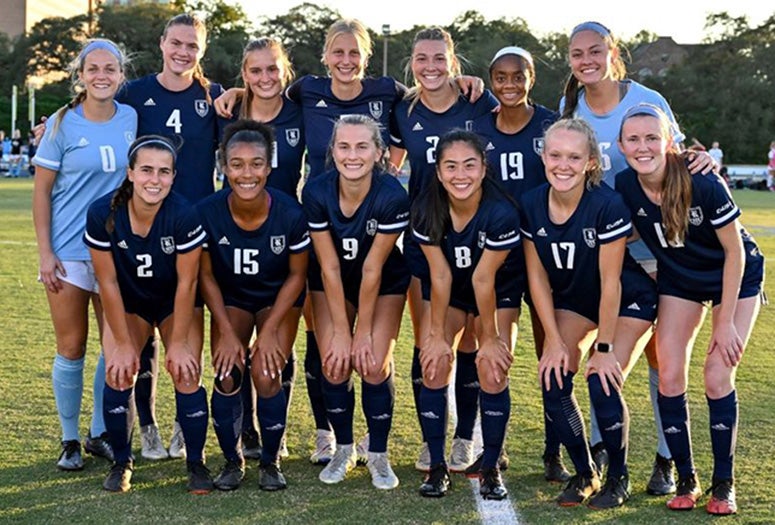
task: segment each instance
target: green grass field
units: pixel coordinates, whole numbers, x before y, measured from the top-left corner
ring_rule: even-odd
[[[61,436],[50,383],[54,338],[44,292],[37,282],[37,254],[30,210],[32,181],[0,179],[0,326],[4,326],[0,340],[0,523],[230,523],[472,523],[480,521],[468,479],[455,476],[449,496],[440,500],[425,500],[416,493],[421,477],[412,467],[421,441],[408,378],[412,345],[410,324],[405,320],[397,352],[397,402],[389,452],[402,485],[390,493],[373,489],[367,469],[359,468],[338,486],[325,486],[316,479],[320,468],[307,463],[315,435],[302,373],[298,372],[288,438],[291,457],[283,464],[289,483],[288,490],[278,493],[259,492],[257,465],[249,464],[245,484],[236,492],[197,497],[185,493],[185,466],[179,459],[155,463],[138,458],[131,493],[118,495],[104,492],[100,487],[109,464],[87,456],[84,471],[65,474],[54,469]],[[522,316],[516,361],[511,372],[512,413],[507,444],[512,463],[504,478],[520,520],[525,523],[705,523],[709,518],[702,507],[690,513],[671,513],[664,506],[665,499],[644,494],[655,450],[655,433],[648,396],[646,359],[637,365],[625,389],[632,417],[630,463],[633,497],[623,509],[607,512],[558,508],[553,501],[561,487],[543,481],[541,459],[543,432],[536,364],[527,315]],[[773,442],[775,411],[775,315],[773,307],[763,308],[738,375],[741,423],[738,440],[736,466],[739,516],[724,519],[724,523],[775,523],[775,449]],[[709,330],[705,327],[698,341],[691,371],[690,390],[695,458],[703,487],[710,483],[711,463],[706,402],[703,393],[701,367]],[[765,254],[775,260],[775,194],[742,190],[734,195],[745,212],[743,219],[755,235]],[[168,440],[173,418],[174,398],[169,378],[163,372],[159,387],[158,414],[164,440]],[[90,336],[81,429],[87,433],[91,408],[91,379],[99,346],[94,328]],[[210,468],[217,471],[222,462],[213,430],[209,429],[207,449]],[[356,417],[356,437],[366,431],[359,408]],[[297,345],[299,359],[303,362],[304,344]],[[586,407],[584,389],[579,387],[581,404]],[[209,393],[212,374],[208,372],[205,384]]]

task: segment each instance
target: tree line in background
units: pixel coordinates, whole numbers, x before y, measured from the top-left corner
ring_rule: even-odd
[[[344,14],[306,2],[279,16],[250,20],[241,8],[221,0],[175,0],[169,4],[148,4],[101,7],[91,25],[87,15],[68,18],[47,18],[36,24],[29,33],[13,40],[0,33],[0,130],[9,127],[11,85],[20,86],[18,126],[26,132],[27,118],[26,78],[66,70],[93,26],[93,35],[108,38],[122,44],[132,58],[127,77],[134,78],[161,70],[158,42],[167,18],[181,11],[196,11],[206,17],[210,40],[203,64],[207,77],[228,87],[238,84],[242,49],[249,38],[261,35],[276,36],[285,44],[291,56],[297,75],[326,73],[320,59],[327,27]],[[710,35],[702,46],[693,46],[686,60],[663,75],[638,80],[662,93],[670,103],[685,133],[707,144],[715,140],[721,143],[727,163],[766,163],[766,152],[775,135],[775,14],[757,27],[750,27],[747,18],[720,13],[708,16],[705,28]],[[568,35],[557,32],[537,37],[519,17],[487,20],[474,9],[460,15],[446,28],[453,36],[465,73],[488,79],[488,64],[495,51],[506,45],[519,45],[534,54],[537,81],[531,95],[534,101],[556,110],[568,71],[567,59]],[[408,84],[412,81],[406,70],[413,37],[419,26],[388,35],[388,74]],[[69,79],[45,85],[37,91],[37,115],[50,114],[69,99]],[[367,74],[382,75],[385,38],[372,30],[374,49]],[[624,44],[629,50],[656,39],[657,35],[643,31]]]

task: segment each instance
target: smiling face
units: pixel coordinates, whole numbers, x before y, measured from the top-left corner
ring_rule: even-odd
[[[637,115],[627,119],[622,126],[619,142],[619,146],[629,165],[641,176],[654,176],[658,177],[664,174],[666,163],[666,153],[672,145],[672,139],[666,138],[663,125],[658,118],[648,115]]]
[[[570,41],[569,60],[572,73],[580,83],[588,85],[613,77],[613,64],[618,56],[618,49],[610,47],[608,41],[598,33],[592,30],[584,30],[574,34]]]
[[[584,134],[575,130],[559,128],[553,130],[545,136],[544,147],[542,157],[545,167],[547,179],[553,190],[562,193],[574,191],[583,191],[587,178],[587,172],[593,160],[590,155],[589,142]]]
[[[373,132],[367,125],[345,124],[337,126],[331,152],[335,165],[341,177],[350,181],[357,181],[369,176],[384,152],[375,143]]]
[[[266,100],[279,97],[284,87],[284,79],[287,75],[280,51],[273,48],[265,48],[249,52],[245,57],[242,73],[243,82],[257,98]]]
[[[87,54],[84,58],[82,69],[78,73],[78,78],[86,90],[87,98],[100,101],[109,100],[113,98],[124,79],[122,68],[117,57],[107,49],[95,49]]]
[[[439,157],[437,161],[437,177],[450,199],[454,201],[466,201],[479,195],[482,190],[482,184],[486,174],[486,166],[485,161],[480,152],[470,144],[462,141],[455,141],[438,153]]]
[[[332,39],[330,43],[325,50],[323,62],[329,70],[332,80],[342,84],[348,84],[359,81],[363,77],[366,66],[366,57],[356,37],[351,33],[341,33]]]
[[[498,59],[491,67],[490,74],[492,90],[502,107],[517,107],[527,104],[529,93],[535,81],[534,75],[526,60],[516,55],[507,55]]]
[[[229,144],[226,150],[226,160],[224,168],[225,173],[234,194],[243,200],[252,200],[259,197],[264,190],[271,168],[271,164],[267,148],[255,142],[235,142]]]
[[[149,206],[160,205],[169,193],[175,176],[173,155],[169,150],[150,147],[141,147],[136,153],[133,167],[127,169],[128,178],[133,184],[133,194],[132,199],[138,199],[143,203]]]
[[[451,73],[452,58],[450,56],[447,44],[442,40],[418,40],[414,46],[411,61],[411,67],[413,75],[416,81],[422,86],[423,90],[430,91],[438,90],[448,85]]]
[[[193,26],[182,24],[176,24],[168,27],[160,42],[160,48],[162,52],[164,72],[180,76],[192,76],[205,51],[206,45],[206,35],[203,30],[198,30]]]

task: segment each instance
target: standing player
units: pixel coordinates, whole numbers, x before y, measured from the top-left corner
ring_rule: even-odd
[[[367,465],[375,488],[394,489],[399,482],[388,461],[387,443],[392,421],[395,392],[393,377],[393,350],[398,334],[410,275],[402,255],[396,246],[397,239],[408,224],[409,209],[406,193],[397,180],[385,171],[384,149],[379,126],[372,118],[361,115],[341,116],[334,127],[329,151],[336,168],[309,181],[303,191],[304,208],[307,215],[315,254],[310,266],[309,287],[317,338],[321,353],[325,406],[337,440],[336,453],[320,474],[320,480],[329,484],[340,483],[355,465],[356,453],[353,444],[353,423],[354,393],[351,376],[353,368],[361,375],[363,409],[369,432]]]
[[[230,186],[199,204],[199,213],[210,241],[202,255],[200,274],[202,293],[212,314],[211,337],[215,381],[212,398],[212,409],[215,431],[227,462],[214,484],[220,490],[233,490],[239,486],[244,475],[244,460],[238,448],[241,428],[243,375],[245,371],[245,352],[255,327],[259,334],[250,352],[252,378],[258,393],[258,419],[263,440],[259,485],[262,490],[274,491],[286,488],[286,482],[279,465],[278,454],[287,419],[286,392],[282,386],[283,372],[290,357],[301,311],[307,270],[307,249],[310,243],[304,215],[297,201],[279,190],[268,188],[275,140],[268,126],[251,120],[240,120],[226,128],[220,157]]]
[[[132,108],[115,102],[114,97],[124,79],[125,55],[109,40],[96,39],[87,42],[72,65],[73,82],[78,91],[74,99],[55,114],[32,162],[36,165],[32,208],[39,253],[39,279],[45,286],[55,332],[57,348],[52,373],[53,390],[62,429],[62,452],[56,465],[63,470],[79,470],[83,468],[79,430],[84,364],[89,321],[89,304],[91,300],[101,331],[102,307],[97,295],[97,285],[88,251],[81,241],[87,208],[95,199],[120,185],[126,165],[126,153],[135,133],[137,117]],[[104,361],[100,359],[94,377],[94,409],[89,436],[85,442],[86,451],[113,460],[113,455],[108,441],[102,414],[102,386],[104,382]]]
[[[197,215],[185,199],[171,191],[175,170],[176,149],[165,137],[149,135],[137,139],[130,147],[126,177],[119,189],[100,198],[90,206],[84,239],[90,250],[105,312],[103,339],[105,359],[104,415],[116,459],[102,487],[109,491],[124,492],[130,489],[133,469],[131,438],[135,411],[133,396],[141,349],[156,327],[166,347],[166,366],[175,384],[177,415],[185,436],[187,450],[188,492],[204,495],[212,490],[213,482],[203,460],[208,418],[206,393],[201,384],[201,338],[194,320],[194,305],[201,248],[206,236]]]
[[[416,84],[394,110],[392,139],[394,145],[406,149],[411,169],[409,184],[409,196],[412,203],[436,175],[436,163],[435,148],[440,136],[452,129],[458,128],[471,130],[475,120],[489,113],[497,106],[497,102],[489,92],[474,102],[468,101],[454,80],[462,72],[451,35],[443,29],[435,27],[421,30],[415,35],[409,66]],[[458,423],[453,439],[449,465],[453,471],[464,471],[474,460],[473,431],[479,394],[475,360],[475,343],[472,332],[473,327],[470,323],[465,338],[458,348],[455,395],[458,412]],[[420,279],[427,275],[427,264],[421,250],[411,236],[404,235],[404,252],[413,277],[410,285],[409,302],[415,340],[412,369],[412,378],[415,407],[419,407],[418,399],[422,382],[419,354],[423,342],[421,322],[422,303]],[[423,448],[415,465],[418,470],[427,471],[430,467],[427,444],[423,438]]]
[[[677,493],[666,505],[673,510],[693,509],[701,493],[692,455],[687,394],[688,367],[693,346],[705,314],[705,303],[712,302],[712,332],[704,365],[705,390],[708,406],[714,469],[707,512],[718,515],[735,514],[737,509],[734,487],[734,456],[737,436],[738,410],[735,376],[760,307],[765,261],[753,239],[739,224],[740,212],[723,180],[715,174],[709,176],[691,175],[686,167],[686,158],[678,152],[667,115],[657,106],[643,104],[632,107],[625,115],[621,125],[619,145],[631,168],[617,176],[617,187],[631,211],[636,228],[658,260],[659,319],[656,334],[659,363],[659,408],[669,447],[679,475]]]
[[[543,156],[548,183],[527,193],[522,198],[524,243],[531,297],[544,331],[543,347],[539,368],[545,413],[573,461],[576,472],[556,501],[562,506],[577,506],[592,495],[589,506],[596,509],[619,507],[629,498],[630,490],[626,461],[628,444],[629,414],[621,392],[625,379],[643,349],[656,314],[656,293],[652,279],[626,254],[626,240],[632,229],[629,211],[615,191],[601,182],[600,156],[593,129],[582,119],[563,119],[552,125],[545,134]],[[575,400],[573,381],[583,355],[594,343],[594,352],[588,360],[585,374],[604,444],[610,459],[606,481],[602,489],[584,433],[581,412]]]
[[[525,280],[506,271],[506,260],[515,257],[520,244],[518,212],[516,206],[486,177],[487,169],[485,148],[478,136],[471,131],[455,130],[441,136],[436,146],[436,176],[427,182],[426,189],[413,204],[413,234],[428,262],[429,272],[422,279],[423,344],[419,355],[423,382],[419,398],[421,424],[429,448],[431,468],[419,491],[424,497],[442,497],[447,492],[450,480],[444,452],[447,414],[447,393],[456,347],[469,315],[474,315],[479,346],[475,366],[481,389],[479,393],[484,450],[479,473],[481,495],[487,499],[504,499],[507,495],[498,464],[510,411],[508,372],[513,359],[512,350],[516,341],[516,324]]]

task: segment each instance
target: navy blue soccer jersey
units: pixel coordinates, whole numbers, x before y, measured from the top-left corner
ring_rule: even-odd
[[[619,195],[610,187],[603,185],[585,190],[577,208],[564,224],[555,224],[550,219],[548,205],[550,187],[548,183],[526,193],[521,199],[522,221],[521,229],[525,239],[532,242],[548,277],[552,292],[555,308],[569,309],[596,320],[601,294],[599,255],[600,246],[630,235],[632,231],[630,213]],[[637,265],[630,257],[625,255],[625,265]]]
[[[508,268],[514,268],[521,249],[520,224],[519,213],[516,206],[497,190],[489,190],[485,189],[477,211],[461,231],[450,230],[444,234],[439,245],[449,265],[452,275],[451,304],[466,305],[475,308],[476,303],[472,279],[474,271],[485,250],[510,251],[505,263],[498,271],[496,282],[503,278],[502,272]],[[412,238],[421,245],[432,245],[431,241],[421,224],[412,224]],[[421,279],[426,290],[430,290],[430,276],[426,274]],[[519,279],[518,275],[504,276],[510,279]],[[519,303],[512,306],[519,309]]]
[[[541,156],[543,149],[544,133],[547,128],[558,119],[558,114],[536,103],[531,119],[524,128],[513,134],[505,133],[497,129],[496,124],[497,114],[491,113],[485,114],[474,120],[473,129],[485,142],[488,166],[495,178],[506,192],[518,201],[525,192],[546,182],[545,169]]]
[[[208,102],[205,91],[197,81],[183,91],[170,91],[161,85],[154,74],[131,81],[117,94],[117,101],[133,106],[138,116],[137,136],[156,134],[173,138],[176,143],[182,138],[182,145],[177,157],[176,174],[174,185],[174,190],[194,204],[214,192],[213,178],[215,165],[215,154],[219,138],[219,126],[215,111]],[[209,91],[211,99],[216,98],[224,91],[219,84],[213,84]]]
[[[198,215],[185,198],[172,191],[165,199],[158,211],[148,235],[144,238],[132,232],[127,205],[115,210],[113,233],[107,233],[106,221],[110,213],[112,192],[97,200],[89,207],[84,242],[91,248],[112,253],[120,290],[125,305],[145,305],[149,308],[174,301],[177,285],[176,256],[193,250],[205,243],[206,235]]]
[[[394,110],[391,125],[391,137],[393,145],[406,149],[411,169],[409,184],[409,195],[412,202],[425,187],[429,178],[435,176],[436,160],[436,145],[443,134],[455,128],[473,130],[475,120],[491,112],[498,104],[496,98],[486,89],[483,95],[474,104],[461,95],[451,107],[442,113],[436,113],[425,106],[420,99],[410,110],[412,100],[402,99]]]
[[[199,214],[208,237],[205,247],[210,256],[214,278],[217,282],[226,305],[249,309],[247,305],[272,304],[277,294],[289,275],[291,255],[300,253],[308,249],[310,244],[305,216],[298,201],[278,190],[267,189],[271,198],[269,213],[264,223],[257,230],[247,231],[236,225],[229,209],[228,199],[232,189],[226,188],[207,198],[198,205]]]
[[[326,158],[334,124],[343,114],[357,114],[369,116],[379,123],[383,140],[386,146],[390,144],[389,118],[397,102],[401,100],[406,92],[406,87],[390,77],[368,78],[362,79],[362,92],[352,100],[340,100],[332,93],[331,78],[306,75],[293,83],[287,90],[287,96],[303,108],[304,129],[308,154],[307,160],[310,166],[310,177],[315,177],[326,171]]]
[[[356,289],[360,286],[362,267],[377,233],[390,234],[400,234],[409,225],[409,205],[407,193],[396,178],[386,173],[374,173],[369,191],[361,204],[352,216],[346,216],[341,210],[339,202],[339,175],[335,169],[307,182],[302,193],[303,205],[311,232],[329,231],[336,248],[340,263],[342,282]],[[382,279],[383,283],[395,280],[408,280],[408,268],[401,252],[394,246],[383,267]],[[310,273],[321,271],[314,256],[310,263]]]
[[[303,158],[306,144],[301,106],[283,96],[283,105],[276,118],[264,123],[272,127],[275,137],[272,154],[270,175],[267,181],[267,187],[275,188],[297,199],[297,188],[303,169]],[[231,121],[236,121],[240,112],[240,107],[236,106],[233,112],[234,117]]]
[[[683,243],[670,242],[666,238],[662,220],[661,208],[652,202],[645,194],[633,169],[629,168],[616,175],[616,187],[632,214],[632,220],[641,237],[657,259],[658,270],[657,277],[661,290],[665,281],[673,288],[692,293],[701,292],[708,297],[721,293],[725,255],[716,231],[739,217],[741,212],[733,200],[725,183],[718,175],[692,175],[692,197],[689,212],[689,224]],[[751,236],[742,228],[741,232],[746,256],[746,266],[762,257]]]

